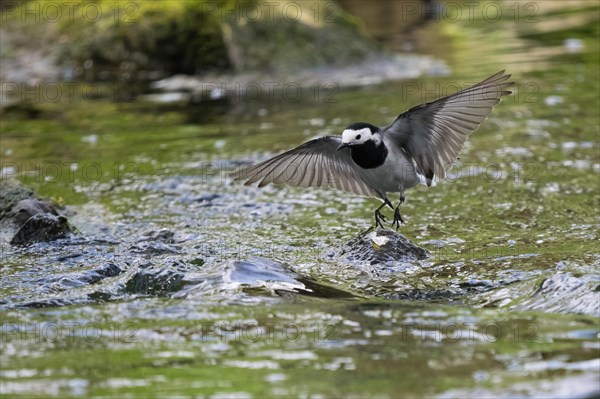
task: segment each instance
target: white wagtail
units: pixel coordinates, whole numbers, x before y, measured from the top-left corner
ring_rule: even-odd
[[[404,191],[421,183],[431,186],[434,182],[445,177],[447,171],[456,160],[470,134],[487,118],[503,96],[512,93],[506,89],[514,82],[507,82],[510,76],[501,71],[477,84],[446,97],[414,107],[398,116],[391,125],[381,128],[368,123],[360,122],[351,124],[342,132],[342,136],[327,136],[314,139],[286,152],[251,167],[235,172],[233,176],[235,180],[246,180],[246,186],[259,181],[259,188],[273,182],[303,187],[332,187],[359,195],[381,198],[383,204],[375,210],[375,225],[383,227],[381,220],[387,221],[380,211],[386,204],[395,211],[392,226],[398,227],[405,223],[398,208],[404,201]],[[387,196],[387,192],[400,193],[399,205],[395,209]]]

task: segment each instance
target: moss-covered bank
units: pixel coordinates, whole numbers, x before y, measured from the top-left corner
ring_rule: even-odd
[[[260,0],[140,1],[107,1],[66,2],[61,4],[25,1],[13,8],[5,9],[2,14],[3,56],[8,61],[22,57],[25,50],[35,52],[44,47],[43,55],[54,65],[47,69],[48,78],[74,79],[91,81],[106,80],[151,80],[175,74],[200,74],[212,71],[227,72],[247,72],[251,71],[286,72],[324,66],[340,66],[359,62],[380,52],[379,47],[364,35],[358,20],[342,10],[336,2],[322,0],[291,2],[271,2]]]

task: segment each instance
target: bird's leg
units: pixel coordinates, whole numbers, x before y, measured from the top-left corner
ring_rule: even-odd
[[[393,206],[387,198],[386,199],[385,197],[384,202],[381,206],[376,209],[375,214],[375,227],[379,227],[383,228],[384,227],[382,223],[381,224],[382,219],[385,223],[388,219],[382,214],[381,214],[380,210],[387,205],[391,207],[393,210]]]
[[[400,206],[404,203],[405,199],[406,198],[402,195],[401,194],[398,205],[395,209],[394,214],[394,219],[392,223],[393,228],[395,226],[396,230],[398,230],[401,224],[405,224],[405,222],[401,215],[399,210]]]

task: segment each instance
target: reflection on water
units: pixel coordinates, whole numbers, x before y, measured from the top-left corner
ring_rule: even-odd
[[[494,22],[474,14],[473,21],[451,19],[451,2],[443,2],[429,23],[413,25],[409,19],[395,23],[396,7],[410,7],[411,2],[388,2],[379,9],[364,2],[344,1],[345,7],[365,15],[367,29],[393,49],[417,51],[444,59],[451,68],[451,76],[384,83],[337,91],[331,103],[310,95],[297,102],[222,98],[210,103],[159,105],[141,100],[116,104],[103,100],[39,106],[34,119],[8,113],[2,121],[2,174],[13,175],[59,202],[64,202],[81,234],[68,241],[17,248],[3,244],[0,389],[15,396],[165,396],[181,394],[230,397],[319,396],[515,397],[519,396],[593,397],[599,392],[598,381],[598,186],[591,177],[600,171],[598,152],[598,10],[596,2],[497,2],[508,13]],[[451,177],[434,188],[417,188],[406,197],[404,234],[433,253],[429,259],[407,264],[350,261],[339,255],[339,248],[370,224],[375,201],[330,191],[267,187],[260,189],[231,184],[228,172],[318,135],[335,134],[356,119],[385,124],[403,110],[473,82],[503,67],[514,74],[518,88],[472,137]]]

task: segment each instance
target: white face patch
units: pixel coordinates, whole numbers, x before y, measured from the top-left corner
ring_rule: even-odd
[[[369,128],[363,128],[358,130],[347,129],[343,131],[342,136],[342,143],[350,145],[357,145],[362,144],[369,140],[377,141],[378,143],[379,139],[377,134],[373,134]]]

